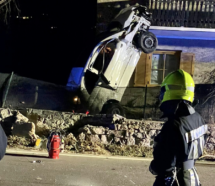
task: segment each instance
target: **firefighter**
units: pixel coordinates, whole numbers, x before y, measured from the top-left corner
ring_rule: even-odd
[[[4,156],[6,151],[7,143],[7,138],[5,133],[0,123],[0,161]]]
[[[176,185],[185,186],[201,186],[195,166],[195,160],[202,156],[205,143],[207,136],[207,127],[202,118],[191,105],[194,99],[194,92],[195,84],[190,74],[182,70],[177,70],[167,75],[162,84],[159,98],[161,101],[160,109],[163,113],[162,118],[167,118],[167,122],[163,126],[159,134],[154,138],[153,155],[154,158],[151,163],[149,169],[152,174],[157,176],[153,186],[163,186],[167,185],[178,186]]]

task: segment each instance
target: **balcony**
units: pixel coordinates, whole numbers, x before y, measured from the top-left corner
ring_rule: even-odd
[[[184,27],[205,28],[215,28],[215,1],[213,0],[158,0],[148,0],[148,7],[150,11],[151,12],[152,12],[153,19],[152,26],[178,27]]]

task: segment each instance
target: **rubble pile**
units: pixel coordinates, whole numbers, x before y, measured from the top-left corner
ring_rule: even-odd
[[[16,147],[20,148],[27,147],[33,147],[33,143],[31,139],[24,137],[20,137],[11,135],[9,136],[8,137],[8,147]]]
[[[77,114],[65,112],[48,111],[31,109],[27,110],[27,112],[22,114],[18,111],[2,108],[0,111],[0,122],[8,137],[8,147],[17,147],[22,148],[27,147],[41,149],[39,150],[46,149],[47,139],[48,136],[53,130],[57,130],[61,132],[64,143],[62,147],[61,147],[64,152],[87,153],[111,155],[115,155],[143,157],[152,157],[153,142],[154,138],[160,131],[164,123],[160,121],[142,120],[131,120],[118,115],[107,115],[101,114],[92,116],[88,116],[85,114]],[[215,144],[215,125],[209,125],[209,137],[206,144],[205,153],[214,154]],[[41,142],[40,145],[36,147],[33,146],[38,138]]]
[[[206,142],[205,153],[206,154],[215,155],[215,124],[210,124],[208,128],[208,137]]]

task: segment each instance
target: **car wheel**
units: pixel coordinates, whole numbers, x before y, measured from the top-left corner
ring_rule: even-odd
[[[158,43],[157,37],[154,34],[150,32],[144,32],[142,31],[139,36],[138,39],[138,43],[139,49],[140,47],[142,51],[147,54],[154,52],[156,50]]]

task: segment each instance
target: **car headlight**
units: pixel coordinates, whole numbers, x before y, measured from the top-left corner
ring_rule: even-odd
[[[78,101],[78,97],[74,97],[73,101],[74,99],[74,102],[76,102]]]

